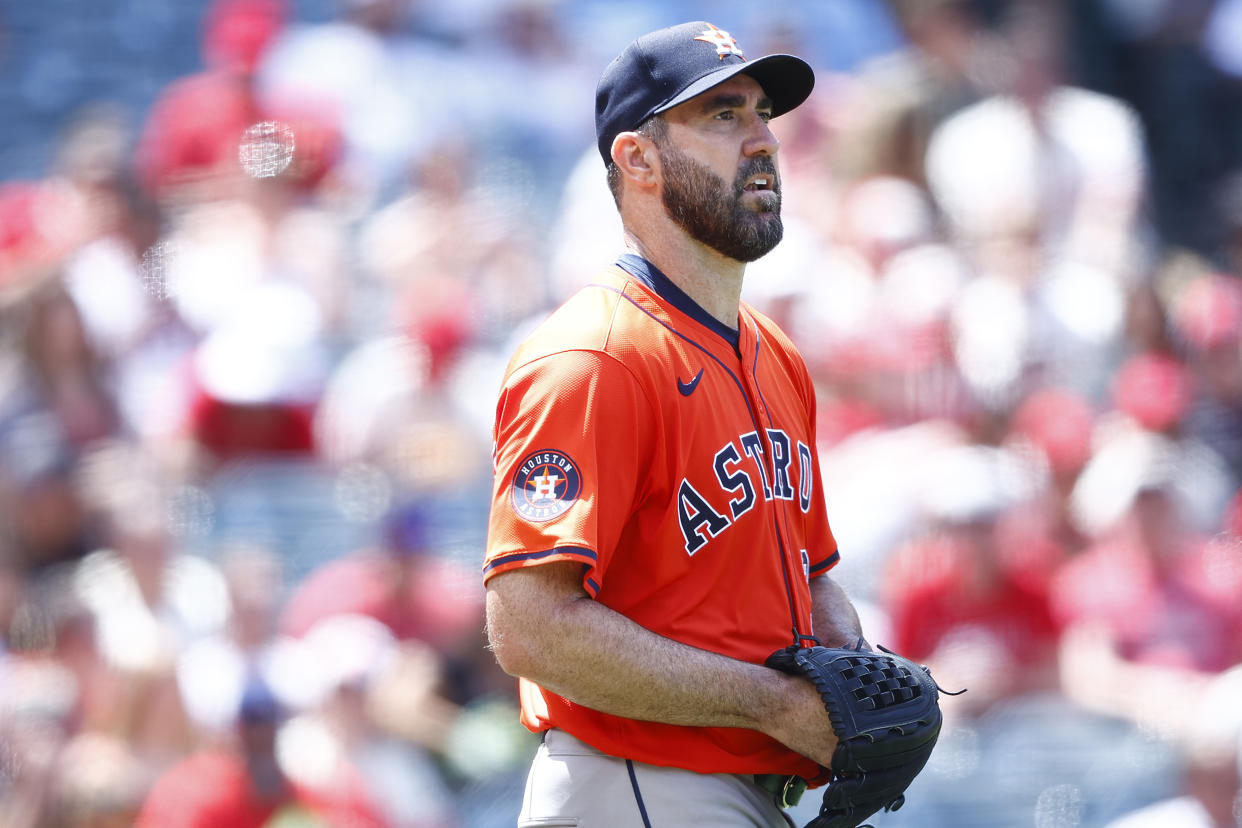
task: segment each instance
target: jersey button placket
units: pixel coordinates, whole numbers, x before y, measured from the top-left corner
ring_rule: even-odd
[[[761,475],[771,484],[772,443],[765,424],[771,421],[756,379],[759,367],[756,361],[758,352],[756,336],[748,322],[743,319],[739,341],[740,361],[740,376],[754,422],[755,428],[759,435],[763,451]],[[795,585],[794,574],[802,571],[801,559],[794,561],[792,557],[796,550],[792,549],[781,527],[782,509],[780,502],[771,499],[768,503],[772,510],[772,526],[775,536],[778,556],[791,615],[792,635],[811,632],[809,607],[804,607]],[[769,485],[764,485],[765,493],[769,490]]]

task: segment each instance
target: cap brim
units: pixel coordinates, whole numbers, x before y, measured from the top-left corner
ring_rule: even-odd
[[[652,115],[666,111],[699,95],[737,75],[744,74],[754,78],[773,102],[773,117],[787,113],[801,104],[809,97],[815,82],[813,69],[803,60],[793,55],[773,54],[748,62],[728,65],[697,80],[668,101],[653,110]]]

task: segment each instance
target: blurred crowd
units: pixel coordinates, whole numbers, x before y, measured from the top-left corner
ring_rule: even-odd
[[[533,741],[518,725],[513,686],[484,648],[480,567],[489,490],[492,404],[507,355],[524,331],[619,252],[618,223],[594,146],[591,106],[599,69],[637,33],[701,17],[732,31],[748,54],[788,51],[809,57],[819,77],[810,102],[779,120],[786,238],[748,271],[744,298],[782,324],[803,352],[818,387],[819,451],[842,562],[835,574],[859,604],[870,639],[928,664],[952,698],[939,751],[887,826],[1231,828],[1242,816],[1242,0],[834,0],[833,4],[473,0],[446,8],[416,0],[342,0],[321,16],[284,0],[212,0],[200,6],[201,70],[169,79],[136,118],[99,99],[68,113],[46,166],[0,180],[0,827],[489,828],[513,824]]]

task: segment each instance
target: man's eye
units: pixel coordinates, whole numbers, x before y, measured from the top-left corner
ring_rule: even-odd
[[[759,115],[760,119],[764,121],[765,123],[770,121],[773,116],[771,112],[760,112]]]
[[[719,113],[716,117],[722,120],[732,120],[734,116],[733,112],[730,110],[726,110]]]

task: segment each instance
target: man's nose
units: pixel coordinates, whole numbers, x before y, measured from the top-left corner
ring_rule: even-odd
[[[760,155],[775,155],[780,147],[780,143],[771,129],[768,121],[755,115],[754,122],[744,146],[744,151],[747,156]]]

